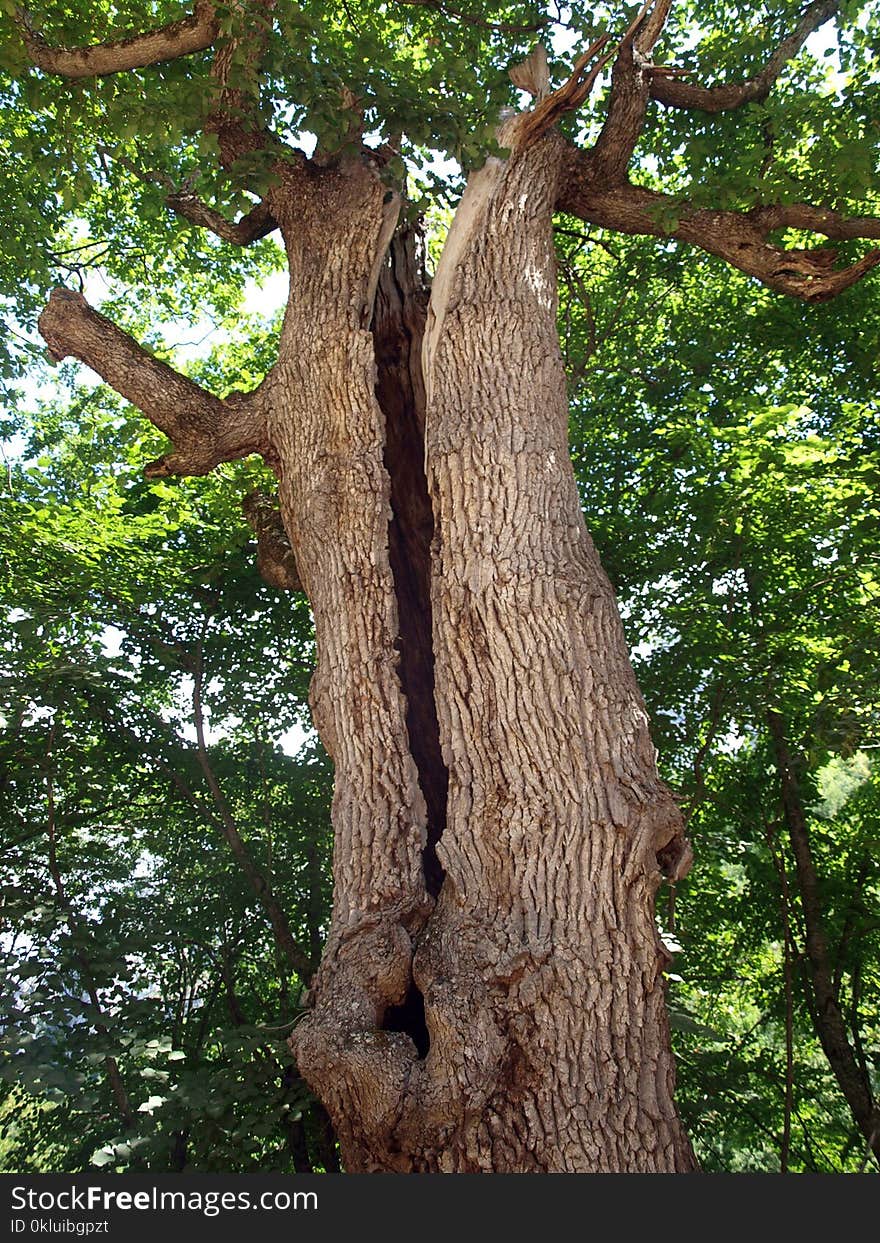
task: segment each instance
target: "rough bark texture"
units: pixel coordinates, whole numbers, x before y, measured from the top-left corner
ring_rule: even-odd
[[[16,20],[32,62],[45,72],[72,78],[85,78],[111,74],[179,58],[209,48],[217,36],[219,26],[213,0],[197,0],[192,14],[178,21],[156,29],[116,40],[84,47],[53,47],[31,26],[26,13],[18,13]]]
[[[568,153],[568,168],[559,202],[560,208],[592,223],[629,234],[675,238],[717,256],[774,290],[814,303],[830,300],[857,282],[880,262],[880,250],[876,248],[846,267],[836,269],[837,251],[824,247],[789,249],[769,244],[769,233],[785,224],[808,228],[833,238],[880,237],[880,225],[876,219],[851,220],[820,208],[759,207],[750,211],[696,210],[684,202],[627,181],[609,185],[596,182],[592,155],[571,147]]]
[[[334,822],[334,902],[329,941],[313,990],[314,1011],[295,1031],[294,1045],[303,1073],[317,1089],[338,1131],[347,1168],[367,1168],[374,1132],[382,1133],[396,1105],[400,1086],[384,1053],[387,1042],[409,1044],[407,1037],[381,1031],[386,1010],[404,1003],[410,982],[411,932],[422,922],[430,903],[425,887],[422,854],[426,844],[426,811],[406,726],[406,707],[398,675],[398,612],[389,557],[390,484],[384,464],[385,422],[375,394],[375,362],[369,325],[380,269],[399,212],[396,201],[383,204],[384,188],[367,164],[289,168],[268,203],[283,232],[296,296],[288,306],[272,388],[272,440],[279,462],[281,510],[315,619],[319,664],[310,690],[314,721],[335,765]]]
[[[684,864],[678,811],[657,776],[644,705],[633,678],[613,594],[584,525],[568,452],[566,387],[556,333],[556,289],[551,222],[563,146],[554,134],[505,164],[492,161],[470,184],[437,276],[429,328],[427,458],[437,526],[433,594],[438,713],[450,782],[447,827],[437,851],[445,868],[444,888],[414,963],[432,1042],[425,1074],[457,1101],[456,1123],[436,1157],[439,1168],[473,1170],[683,1170],[693,1163],[672,1104],[672,1069],[663,1003],[664,954],[654,927],[653,898],[660,876],[659,855],[674,867]]]
[[[434,516],[432,592],[436,700],[444,764],[438,766],[429,718],[420,717],[421,781],[449,778],[446,823],[435,849],[439,869],[408,878],[387,852],[375,878],[398,875],[398,889],[373,906],[369,925],[357,859],[338,815],[334,933],[315,985],[315,1010],[293,1036],[300,1067],[330,1108],[348,1170],[489,1171],[686,1170],[694,1163],[672,1105],[672,1067],[663,1004],[663,953],[653,922],[653,901],[663,857],[671,871],[685,862],[678,811],[657,776],[644,707],[630,668],[614,598],[584,526],[567,450],[566,386],[555,330],[555,282],[551,221],[563,145],[553,136],[508,163],[493,161],[473,180],[458,214],[432,294],[424,352],[428,393],[426,455]],[[422,385],[412,369],[412,321],[392,384],[388,343],[404,323],[407,292],[392,266],[383,273],[375,323],[379,395],[390,420],[386,461],[395,477],[395,524],[409,524],[406,554],[392,525],[390,562],[401,602],[419,593],[428,523],[406,422],[417,424]],[[422,630],[402,627],[404,686],[426,689],[432,673]],[[423,875],[439,897],[433,914],[419,886]],[[298,563],[311,593],[300,540],[292,533]],[[339,700],[338,680],[326,702]]]

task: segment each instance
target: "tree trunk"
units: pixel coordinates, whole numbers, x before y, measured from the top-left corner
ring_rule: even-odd
[[[662,868],[680,875],[688,860],[678,810],[657,776],[644,706],[632,673],[613,594],[584,525],[567,449],[566,387],[558,345],[551,222],[563,144],[553,135],[505,162],[493,159],[470,181],[434,282],[424,343],[424,379],[415,363],[424,303],[400,245],[381,274],[372,343],[366,328],[393,217],[377,179],[361,166],[307,180],[297,172],[270,205],[287,241],[294,293],[284,326],[271,435],[280,459],[282,511],[315,614],[320,663],[312,691],[316,722],[336,765],[334,905],[329,945],[312,991],[313,1010],[291,1038],[302,1072],[329,1108],[348,1171],[675,1171],[695,1168],[672,1101],[673,1071],[663,999],[663,954],[652,911]],[[421,468],[420,402],[427,388],[425,456],[433,519],[428,613],[426,539],[432,527]],[[424,628],[432,615],[434,670]]]

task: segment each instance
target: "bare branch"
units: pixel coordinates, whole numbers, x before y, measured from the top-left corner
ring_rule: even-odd
[[[113,74],[179,58],[205,49],[212,45],[219,33],[213,0],[196,0],[192,15],[159,28],[129,37],[83,47],[53,47],[34,29],[26,12],[20,11],[16,19],[25,46],[34,64],[45,72],[75,79]]]
[[[873,239],[880,238],[880,217],[846,217],[837,212],[807,204],[790,204],[762,206],[751,210],[748,214],[766,233],[782,228],[792,228],[807,232],[815,232],[834,240]]]
[[[598,39],[579,57],[569,78],[560,88],[543,98],[531,112],[522,114],[516,130],[516,144],[521,150],[535,143],[549,130],[564,113],[578,108],[587,98],[598,76],[614,53],[609,53],[603,56],[586,72],[588,64],[608,43],[610,36],[606,33]]]
[[[246,496],[241,503],[246,520],[257,536],[257,565],[260,573],[266,582],[279,589],[300,592],[304,590],[298,572],[294,550],[287,534],[279,509],[261,490],[257,489]]]
[[[225,241],[242,246],[248,245],[272,232],[278,226],[267,206],[262,201],[235,222],[230,222],[219,212],[185,190],[168,194],[166,202],[171,209],[194,224],[206,228]]]
[[[760,208],[747,212],[696,209],[672,197],[627,182],[611,187],[598,187],[591,181],[588,154],[572,148],[567,175],[562,181],[558,207],[589,222],[624,233],[673,238],[712,253],[771,288],[812,303],[828,300],[855,283],[880,262],[880,249],[874,249],[850,266],[836,270],[837,251],[828,248],[786,249],[769,244],[766,239],[773,230],[789,224],[838,239],[880,237],[880,218],[843,218],[836,213],[804,205],[792,207]]]
[[[767,97],[785,65],[798,53],[810,35],[839,11],[838,0],[815,0],[805,8],[795,29],[774,50],[763,69],[755,76],[740,83],[725,84],[709,88],[688,84],[670,76],[668,70],[660,68],[652,78],[650,85],[650,96],[664,105],[713,113],[734,109],[751,102],[759,102]]]
[[[618,44],[611,51],[604,54],[588,69],[594,59],[610,41],[610,35],[606,33],[600,36],[578,59],[568,80],[557,90],[541,98],[532,112],[522,114],[515,131],[514,145],[521,150],[536,143],[556,122],[564,113],[578,109],[588,97],[600,73],[617,52],[620,57],[631,57],[633,41],[646,16],[653,6],[654,0],[646,0]],[[531,73],[534,52],[523,66],[514,67],[510,74],[515,85],[521,85]]]
[[[84,296],[64,288],[55,288],[38,324],[52,357],[59,361],[71,355],[92,368],[113,388],[138,408],[173,441],[175,451],[145,468],[149,477],[205,474],[222,462],[269,450],[265,411],[260,388],[249,394],[233,394],[220,400],[146,351],[134,339],[88,305]]]

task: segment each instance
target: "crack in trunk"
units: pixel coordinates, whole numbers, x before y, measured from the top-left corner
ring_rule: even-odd
[[[430,585],[434,519],[424,468],[425,390],[421,358],[429,292],[418,256],[415,228],[404,223],[394,234],[378,283],[372,325],[377,372],[376,397],[386,419],[384,462],[391,482],[391,519],[389,523],[389,557],[398,607],[400,664],[399,677],[407,703],[406,720],[411,750],[427,809],[427,836],[423,856],[426,891],[437,898],[445,875],[436,848],[445,827],[448,774],[442,755],[434,692],[434,663]]]

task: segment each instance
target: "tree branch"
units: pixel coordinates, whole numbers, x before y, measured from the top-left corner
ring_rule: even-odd
[[[83,47],[53,47],[33,28],[28,14],[22,10],[17,14],[16,21],[29,56],[35,65],[45,72],[71,78],[81,78],[108,75],[179,58],[205,49],[212,45],[219,33],[213,0],[195,0],[193,13],[187,17],[159,28],[129,37]]]
[[[805,943],[816,1010],[817,1034],[830,1066],[875,1159],[880,1165],[880,1104],[874,1099],[870,1079],[863,1074],[850,1044],[838,994],[834,987],[831,958],[825,929],[820,892],[799,779],[786,735],[786,722],[777,711],[768,708],[765,715],[778,777],[784,817],[794,858],[806,934]]]
[[[568,80],[560,87],[542,99],[532,111],[522,114],[516,130],[516,144],[521,150],[533,145],[549,130],[564,113],[578,108],[587,98],[600,72],[612,57],[613,53],[606,53],[586,72],[588,66],[593,59],[608,43],[610,36],[604,33],[578,59]],[[515,85],[521,85],[522,79],[516,77],[520,67],[515,67],[510,75]]]
[[[596,186],[591,179],[590,153],[571,148],[567,172],[562,181],[557,207],[592,223],[626,233],[672,238],[696,246],[719,257],[773,289],[812,303],[828,300],[855,283],[880,262],[880,249],[874,249],[850,266],[835,270],[837,251],[828,248],[786,249],[768,244],[767,237],[775,229],[789,225],[841,239],[880,238],[880,218],[846,218],[827,210],[806,205],[787,207],[763,207],[744,212],[695,209],[673,197],[625,182],[611,187]]]
[[[267,206],[262,201],[235,222],[229,221],[219,212],[202,201],[196,196],[185,191],[170,193],[166,198],[167,205],[180,216],[201,227],[206,228],[225,241],[241,246],[246,246],[267,235],[278,227]]]
[[[605,32],[576,61],[570,77],[561,87],[541,98],[543,91],[535,90],[540,99],[532,112],[521,114],[515,133],[515,146],[524,149],[539,140],[564,113],[578,109],[587,98],[603,68],[617,54],[619,60],[633,64],[632,45],[648,14],[654,6],[654,0],[646,0],[617,45],[598,59],[588,71],[588,66],[609,42],[611,36]],[[510,72],[511,80],[522,89],[530,89],[529,78],[536,67],[534,51],[523,65],[514,67]],[[658,37],[669,8],[669,0],[661,0],[657,7],[661,17],[660,24],[657,28],[657,13],[651,16],[648,35],[642,29],[642,37],[652,43]],[[643,115],[647,96],[640,109]]]
[[[277,147],[279,153],[289,150],[261,124],[257,107],[259,96],[258,70],[272,27],[272,16],[277,0],[228,0],[235,19],[232,35],[217,49],[211,71],[217,90],[216,100],[205,126],[205,133],[216,133],[223,165],[229,167],[242,157],[269,147]]]
[[[834,240],[880,239],[880,218],[870,217],[845,217],[838,212],[808,204],[764,205],[746,213],[763,230],[768,233],[783,228],[791,228],[807,232],[815,232]]]
[[[804,10],[794,31],[776,47],[765,66],[757,75],[740,83],[724,84],[709,88],[688,84],[668,75],[668,71],[660,69],[650,82],[649,92],[651,97],[664,105],[713,113],[737,108],[749,102],[759,102],[767,97],[785,65],[798,53],[810,35],[839,11],[838,0],[814,0]]]
[[[82,295],[64,288],[55,288],[39,320],[39,328],[53,358],[58,362],[71,355],[92,368],[115,390],[145,413],[149,419],[173,441],[175,451],[145,468],[149,477],[206,474],[217,464],[267,450],[266,414],[260,388],[249,394],[235,393],[221,400],[153,356],[128,335],[91,307]]]
[[[592,169],[592,180],[602,184],[614,184],[623,180],[644,123],[649,89],[648,63],[631,42],[622,47],[612,69],[612,80],[605,123],[594,145],[588,154]]]
[[[634,42],[637,50],[645,56],[649,55],[662,33],[667,21],[672,4],[672,0],[656,0],[650,12],[635,35]]]
[[[101,155],[115,161],[143,183],[160,185],[166,192],[165,204],[179,215],[197,225],[208,229],[223,240],[242,246],[248,245],[273,231],[278,226],[268,208],[262,201],[256,204],[253,209],[234,222],[229,221],[223,214],[206,204],[184,186],[176,190],[172,180],[162,172],[143,169],[122,152],[100,145],[96,148]]]
[[[594,180],[607,184],[614,184],[623,180],[643,128],[649,94],[651,65],[647,57],[663,30],[671,5],[671,0],[658,0],[640,28],[637,20],[622,41],[613,68],[605,123],[589,155]]]

